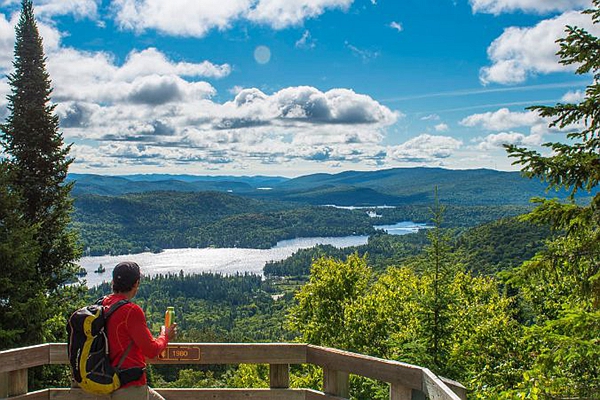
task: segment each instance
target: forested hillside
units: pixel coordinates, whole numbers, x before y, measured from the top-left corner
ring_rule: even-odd
[[[550,230],[546,227],[523,222],[516,218],[502,219],[462,231],[455,231],[449,241],[449,249],[454,255],[456,261],[464,265],[465,269],[479,275],[493,275],[502,270],[508,270],[529,259],[545,246],[544,242],[550,235]],[[330,246],[318,246],[313,248],[300,250],[285,260],[267,263],[264,269],[265,274],[275,276],[308,276],[313,261],[322,257],[342,259],[354,253],[366,258],[369,265],[375,272],[383,272],[388,266],[399,265],[405,262],[414,262],[409,259],[422,254],[428,242],[426,229],[418,233],[399,236],[395,235],[381,234],[371,236],[366,245],[341,249]]]
[[[321,207],[300,206],[278,202],[254,200],[217,192],[151,192],[114,197],[93,195],[78,196],[75,202],[74,227],[79,230],[87,255],[132,253],[146,251],[159,251],[164,248],[203,247],[237,247],[270,248],[281,240],[299,237],[318,236],[368,235],[374,232],[371,220],[365,212]]]
[[[337,174],[317,174],[288,179],[276,177],[225,177],[150,175],[120,176],[81,175],[74,174],[69,177],[74,183],[74,195],[88,194],[119,195],[130,193],[156,191],[180,191],[184,192],[219,191],[268,200],[297,202],[315,205],[369,206],[382,205],[424,205],[432,203],[434,190],[438,188],[440,200],[449,205],[527,205],[532,197],[548,196],[564,199],[568,195],[564,192],[546,193],[546,186],[540,182],[524,178],[520,173],[488,170],[451,170],[439,168],[397,168],[377,171],[350,171]],[[584,198],[590,194],[580,194]]]

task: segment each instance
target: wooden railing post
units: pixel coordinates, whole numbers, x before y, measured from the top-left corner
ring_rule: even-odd
[[[289,364],[269,364],[270,382],[270,388],[275,389],[285,389],[289,388]]]
[[[412,389],[406,387],[398,383],[391,383],[390,386],[390,400],[411,400],[412,398]]]
[[[4,398],[8,397],[8,372],[4,372],[0,373],[0,398]]]
[[[349,374],[346,372],[335,370],[329,368],[323,367],[323,391],[324,393],[344,398],[349,398]]]
[[[8,397],[20,395],[28,393],[28,369],[20,369],[22,370],[10,371],[8,374]]]

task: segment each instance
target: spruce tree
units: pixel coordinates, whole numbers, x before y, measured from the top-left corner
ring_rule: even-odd
[[[0,263],[1,267],[0,272],[0,349],[4,349],[14,347],[22,343],[34,342],[38,333],[42,330],[42,321],[36,318],[39,314],[38,310],[45,304],[43,293],[35,272],[36,263],[39,256],[38,246],[35,240],[35,227],[29,226],[22,216],[19,206],[20,198],[11,185],[9,175],[5,163],[0,163]]]
[[[531,221],[548,224],[556,230],[558,236],[549,242],[546,249],[516,270],[512,276],[512,282],[518,285],[532,315],[525,339],[532,362],[525,373],[520,393],[536,393],[552,398],[598,398],[600,394],[600,349],[598,345],[600,334],[600,193],[591,192],[589,204],[537,199],[540,204],[527,218]],[[539,178],[548,183],[549,189],[568,189],[572,196],[578,191],[593,191],[600,182],[600,50],[600,39],[581,28],[568,26],[566,30],[567,36],[560,40],[560,62],[565,65],[578,65],[576,74],[589,75],[594,79],[585,92],[585,97],[579,104],[558,104],[554,106],[536,106],[529,108],[538,111],[541,116],[552,118],[551,126],[571,131],[564,142],[547,143],[543,146],[552,150],[547,156],[533,150],[510,145],[507,149],[510,157],[516,158],[526,176]],[[593,8],[583,12],[590,15],[595,24],[600,21],[600,0],[593,0]]]
[[[20,209],[27,224],[36,230],[35,239],[39,247],[39,255],[35,263],[35,277],[42,285],[42,293],[49,302],[37,316],[42,320],[48,320],[47,312],[53,313],[53,299],[58,299],[65,284],[73,279],[79,252],[75,236],[69,228],[72,201],[70,194],[72,184],[65,183],[68,168],[72,161],[68,155],[70,146],[65,146],[59,128],[59,121],[50,98],[52,90],[42,43],[35,19],[31,0],[23,0],[20,18],[16,27],[16,37],[13,66],[15,70],[8,76],[11,92],[8,97],[9,116],[1,128],[0,142],[4,148],[4,157],[10,173],[11,183],[22,198]],[[45,339],[40,331],[39,341]]]

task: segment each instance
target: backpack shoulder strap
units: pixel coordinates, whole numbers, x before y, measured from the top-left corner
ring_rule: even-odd
[[[120,359],[116,367],[119,371],[122,365],[122,364],[128,355],[133,345],[133,341],[131,341],[123,354]]]
[[[114,304],[110,306],[108,310],[105,314],[105,319],[108,319],[117,309],[126,304],[129,303],[129,300],[123,299]]]

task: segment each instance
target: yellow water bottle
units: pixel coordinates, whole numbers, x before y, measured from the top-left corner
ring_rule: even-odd
[[[165,328],[166,328],[170,327],[174,322],[175,314],[174,307],[167,307],[167,311],[165,313],[165,324],[164,322]]]

